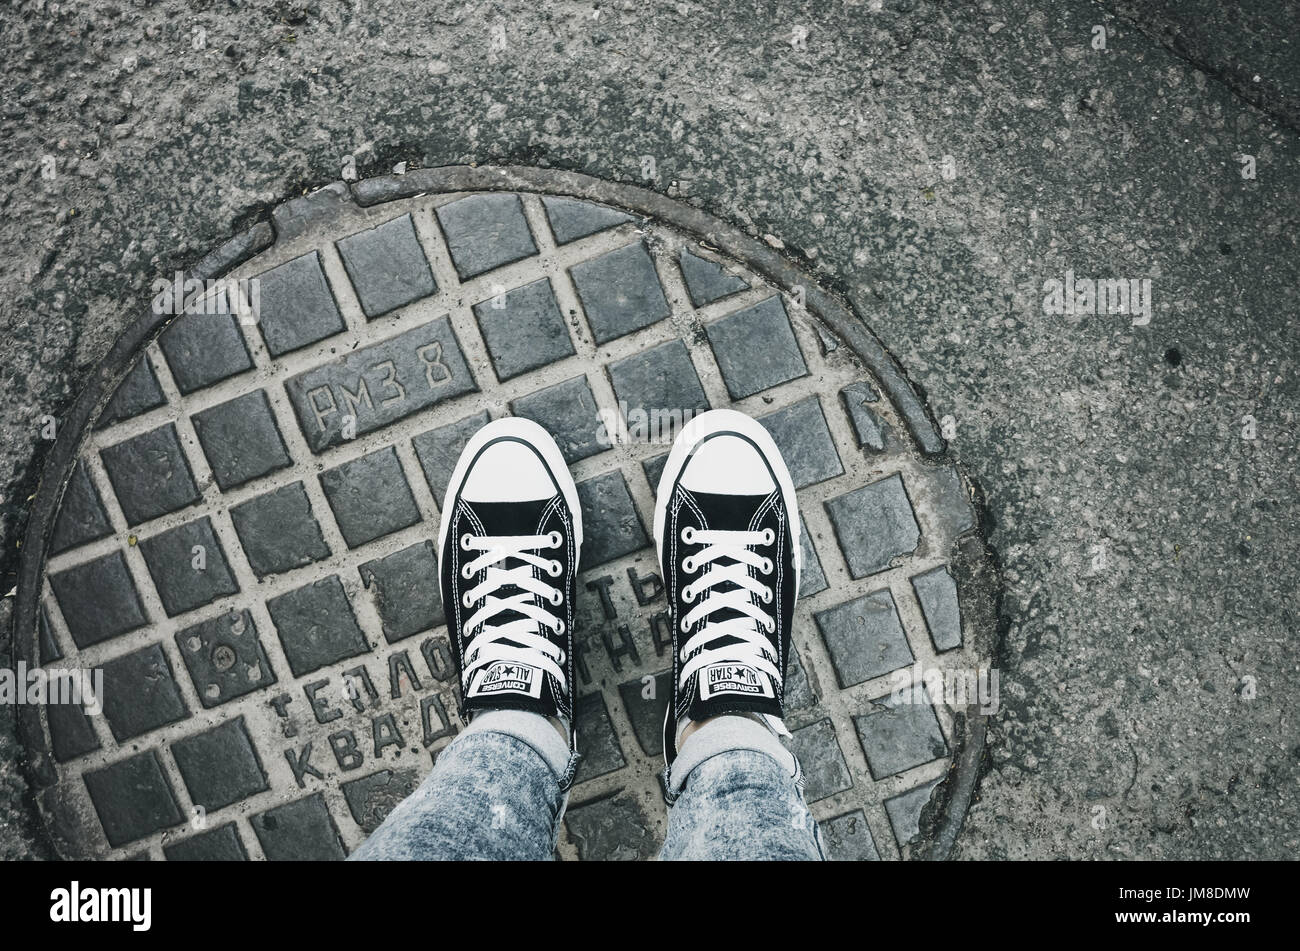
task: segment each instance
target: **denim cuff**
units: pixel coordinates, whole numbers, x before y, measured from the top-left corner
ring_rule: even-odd
[[[722,715],[708,722],[691,734],[682,745],[676,758],[665,774],[666,793],[670,804],[677,798],[693,770],[711,757],[736,750],[748,750],[764,754],[777,761],[799,786],[802,781],[801,769],[794,755],[784,747],[772,730],[747,716],[737,715]]]
[[[556,778],[562,793],[567,792],[572,785],[579,757],[578,753],[565,742],[549,719],[538,713],[508,709],[486,711],[476,714],[457,740],[476,733],[491,732],[514,737],[532,748],[547,764]]]

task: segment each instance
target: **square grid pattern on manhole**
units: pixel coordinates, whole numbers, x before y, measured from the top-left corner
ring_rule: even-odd
[[[921,808],[948,766],[954,727],[948,707],[891,703],[895,672],[914,666],[974,668],[948,560],[955,539],[975,523],[957,471],[923,465],[909,450],[901,423],[851,352],[788,297],[666,227],[568,197],[477,193],[417,198],[344,213],[324,233],[284,240],[234,274],[262,279],[260,321],[200,313],[179,318],[146,353],[111,400],[67,488],[47,568],[41,624],[42,661],[106,670],[104,716],[49,706],[51,746],[87,852],[160,858],[342,858],[420,781],[461,725],[436,575],[436,534],[443,493],[460,448],[487,419],[510,413],[537,420],[555,435],[578,483],[586,531],[579,584],[577,726],[583,758],[558,849],[562,858],[647,858],[656,852],[664,830],[660,725],[672,690],[665,600],[649,533],[656,485],[669,445],[637,440],[656,411],[731,406],[763,420],[790,463],[805,524],[805,567],[786,689],[793,748],[807,772],[806,794],[834,858],[893,858],[916,833]]]

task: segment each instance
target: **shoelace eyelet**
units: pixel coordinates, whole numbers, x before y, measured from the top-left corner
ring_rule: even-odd
[[[684,618],[680,624],[681,632],[686,633],[690,631],[690,627]]]
[[[688,556],[682,560],[681,569],[688,574],[693,574],[696,569],[695,563],[692,557]]]
[[[564,598],[563,592],[556,588],[555,590],[554,596],[549,597],[548,599],[553,606],[558,606],[563,602]]]
[[[692,603],[695,599],[696,594],[691,585],[686,585],[681,592],[682,600],[686,603]]]
[[[547,571],[550,576],[557,577],[561,574],[563,567],[562,563],[558,560],[551,560],[547,566]]]
[[[771,545],[775,539],[775,531],[769,527],[763,530],[762,544],[767,545]]]
[[[769,587],[765,587],[761,595],[760,594],[761,600],[765,603],[771,603],[773,599],[773,590]]]
[[[769,618],[764,621],[764,627],[767,633],[771,633],[774,632],[776,625],[775,620]]]
[[[471,601],[468,591],[462,596],[462,605],[467,609],[471,607],[473,603],[472,599]]]
[[[768,574],[772,573],[773,567],[773,562],[769,558],[764,558],[761,566],[760,564],[760,571],[764,574]]]
[[[684,526],[681,532],[681,541],[686,544],[693,544],[696,530],[690,526]]]
[[[563,544],[564,539],[560,532],[556,530],[554,530],[548,534],[548,544],[551,549],[558,548]]]
[[[462,568],[461,572],[462,578],[468,580],[473,577],[474,573],[471,569],[471,563],[466,563]]]
[[[565,632],[566,628],[565,622],[561,619],[560,619],[555,629],[557,634],[562,634]]]
[[[462,549],[467,551],[470,550],[470,544],[472,540],[472,537],[470,533],[463,533],[460,539],[460,545]]]

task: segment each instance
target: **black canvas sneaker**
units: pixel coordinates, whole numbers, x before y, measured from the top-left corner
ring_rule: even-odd
[[[459,458],[446,491],[439,537],[441,592],[461,688],[462,717],[487,709],[519,709],[572,721],[574,589],[582,537],[581,515],[575,485],[557,445],[548,433],[532,421],[506,417],[489,423],[472,438]]]
[[[675,697],[664,723],[664,751],[669,766],[677,754],[676,739],[680,724],[729,713],[756,714],[781,733],[785,666],[801,565],[800,528],[795,491],[787,469],[769,433],[753,419],[733,410],[712,410],[694,418],[677,437],[659,482],[655,513],[655,538],[672,620]]]

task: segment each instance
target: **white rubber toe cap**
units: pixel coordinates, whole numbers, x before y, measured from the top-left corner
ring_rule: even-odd
[[[739,495],[766,495],[776,487],[764,458],[750,441],[735,435],[719,434],[707,438],[697,446],[683,469],[680,484],[690,491],[697,492]]]
[[[487,446],[478,456],[467,475],[460,496],[469,502],[509,502],[548,499],[556,495],[559,489],[540,457],[528,444],[516,439],[503,439]]]

